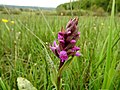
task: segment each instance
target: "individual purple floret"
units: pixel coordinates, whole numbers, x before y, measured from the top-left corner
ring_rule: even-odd
[[[59,55],[60,58],[62,62],[63,62],[68,59],[68,56],[66,51],[61,51]]]
[[[80,56],[80,53],[77,51],[81,49],[80,48],[76,46],[75,47],[77,40],[78,40],[80,36],[80,32],[78,32],[78,26],[77,28],[78,22],[78,18],[73,18],[75,19],[69,19],[71,20],[67,23],[66,28],[64,31],[63,27],[60,32],[58,34],[58,43],[60,44],[57,45],[55,40],[52,47],[51,45],[50,47],[51,49],[55,55],[59,58],[60,58],[61,62],[65,62],[65,60],[68,60],[69,55],[70,56]]]

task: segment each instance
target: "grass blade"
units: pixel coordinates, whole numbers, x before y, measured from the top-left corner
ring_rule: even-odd
[[[109,31],[109,35],[107,36],[109,36],[108,40],[107,53],[106,62],[104,75],[104,79],[102,87],[102,89],[108,89],[107,85],[108,86],[110,85],[106,84],[110,82],[108,81],[109,77],[108,79],[109,75],[108,76],[110,69],[114,68],[112,67],[111,66],[111,59],[112,61],[111,57],[112,53],[111,55],[112,50],[111,52],[112,42],[112,36],[113,38],[112,34],[114,27],[113,29],[114,21],[114,10],[115,4],[115,0],[113,0],[113,2],[111,14],[111,18],[110,27],[111,27]]]
[[[0,86],[2,89],[3,90],[7,90],[7,89],[4,83],[1,78],[0,76]]]

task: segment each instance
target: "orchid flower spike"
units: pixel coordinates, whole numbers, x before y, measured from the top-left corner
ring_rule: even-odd
[[[71,20],[67,23],[66,28],[67,29],[63,29],[63,27],[59,33],[58,31],[58,43],[59,41],[58,46],[55,40],[52,47],[51,45],[50,48],[57,57],[60,58],[61,62],[64,62],[69,59],[67,58],[70,56],[80,56],[80,53],[78,52],[80,49],[80,48],[76,46],[77,40],[78,40],[80,36],[80,32],[78,30],[78,25],[77,27],[78,23],[78,18],[73,18],[75,19],[69,19]]]

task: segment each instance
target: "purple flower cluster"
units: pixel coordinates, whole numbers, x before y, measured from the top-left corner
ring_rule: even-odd
[[[81,49],[80,48],[76,46],[75,45],[80,36],[80,32],[78,32],[78,26],[77,28],[78,22],[78,18],[73,18],[75,19],[72,19],[68,22],[66,26],[66,30],[65,30],[62,28],[60,32],[58,34],[58,40],[59,44],[57,45],[55,40],[52,47],[51,45],[50,47],[51,49],[55,55],[59,58],[60,58],[61,62],[65,62],[65,60],[68,60],[69,55],[70,56],[80,56],[80,53],[77,51]]]

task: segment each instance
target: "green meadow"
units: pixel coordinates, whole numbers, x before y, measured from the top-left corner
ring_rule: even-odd
[[[49,16],[44,14],[43,12],[39,15],[27,12],[27,14],[23,13],[18,15],[6,14],[0,14],[0,90],[18,90],[17,79],[19,77],[25,78],[31,82],[31,84],[39,90],[56,90],[53,81],[54,77],[51,71],[54,67],[57,71],[58,69],[60,60],[52,52],[49,47],[55,39],[57,42],[57,35],[63,26],[65,28],[68,21],[72,18],[78,17],[79,21],[78,26],[81,33],[80,38],[76,45],[80,47],[81,57],[74,57],[72,61],[67,68],[63,71],[62,76],[62,85],[61,90],[120,90],[120,17],[114,16],[114,12],[109,16],[100,17],[94,16],[59,16],[55,15]],[[9,22],[3,22],[2,19],[7,19]],[[11,23],[12,20],[15,23]],[[28,90],[30,89],[25,89]]]

